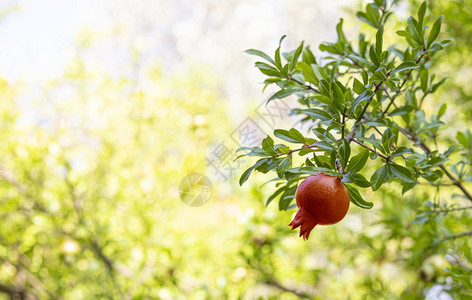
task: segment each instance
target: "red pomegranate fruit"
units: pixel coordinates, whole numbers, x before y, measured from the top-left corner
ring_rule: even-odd
[[[350,204],[350,200],[348,192],[340,177],[334,177],[321,172],[315,176],[313,175],[306,178],[298,187],[296,197],[296,202],[299,209],[290,225],[292,230],[301,227],[300,234],[304,239],[308,239],[311,231],[317,225],[327,225],[334,224],[342,220],[347,213]]]

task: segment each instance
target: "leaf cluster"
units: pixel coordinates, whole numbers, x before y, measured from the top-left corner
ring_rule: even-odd
[[[384,0],[376,0],[356,14],[359,19],[374,29],[369,40],[364,32],[354,41],[349,41],[343,31],[343,18],[336,27],[337,42],[324,42],[318,47],[325,55],[317,60],[309,47],[302,42],[295,50],[281,53],[282,36],[273,57],[259,50],[250,49],[245,52],[259,58],[255,65],[266,77],[264,86],[275,85],[277,90],[267,101],[282,101],[289,96],[297,97],[299,106],[290,113],[301,117],[303,122],[309,124],[309,131],[304,134],[294,128],[274,130],[274,138],[268,136],[263,141],[261,147],[239,148],[246,155],[259,157],[256,163],[241,175],[240,185],[247,181],[252,171],[267,173],[273,170],[276,190],[268,199],[267,204],[278,198],[280,210],[291,209],[298,182],[310,175],[315,175],[321,172],[340,177],[348,189],[352,203],[363,208],[371,208],[373,203],[364,200],[358,189],[370,188],[375,191],[387,182],[398,181],[404,193],[423,180],[431,183],[438,182],[445,175],[457,186],[469,172],[464,158],[462,170],[453,165],[451,174],[445,167],[452,153],[460,150],[466,154],[472,144],[469,132],[459,133],[457,137],[464,149],[454,146],[443,152],[431,149],[427,144],[436,140],[440,127],[445,124],[441,120],[446,110],[446,104],[441,105],[436,115],[427,116],[422,106],[428,95],[435,93],[447,78],[438,79],[430,70],[436,53],[443,50],[452,40],[439,40],[443,16],[439,16],[429,28],[426,1],[421,5],[416,16],[411,16],[406,20],[404,29],[396,32],[396,43],[387,46],[383,40],[392,39],[388,21],[392,15],[395,1],[390,5]]]

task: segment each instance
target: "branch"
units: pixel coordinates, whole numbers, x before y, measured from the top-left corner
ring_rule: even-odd
[[[303,147],[291,150],[289,152],[287,155],[291,155],[292,153],[306,149],[313,148],[317,148],[318,146],[314,144],[310,145],[307,145]],[[284,155],[286,153],[280,153],[276,155],[277,157],[280,156]],[[319,149],[319,151],[323,150],[324,149]]]
[[[104,254],[102,249],[99,245],[97,241],[94,239],[92,239],[91,242],[92,249],[95,253],[104,263],[112,276],[114,275],[115,270],[114,261],[109,258]]]
[[[401,132],[409,139],[419,146],[428,156],[432,153],[430,149],[421,138],[417,136],[413,133],[408,131],[403,128],[399,127],[399,131]],[[472,195],[455,176],[448,171],[446,167],[442,164],[438,166],[444,171],[444,172],[448,178],[452,181],[453,185],[457,186],[470,201],[472,201]]]
[[[380,87],[381,83],[377,84],[375,84],[375,88],[372,97],[369,98],[360,115],[358,119],[351,130],[346,138],[347,138],[348,142],[350,142],[354,139],[355,133],[355,132],[360,124],[362,123],[363,117],[367,109],[373,98],[376,94]]]
[[[17,298],[19,296],[20,299],[22,299],[26,296],[26,292],[24,289],[20,289],[14,286],[7,285],[0,283],[0,292],[7,294],[13,299]]]
[[[365,70],[363,66],[356,60],[355,60],[350,57],[346,57],[348,56],[345,57],[352,61],[354,65],[355,65],[359,68],[363,70]]]
[[[460,211],[470,209],[472,209],[472,206],[467,206],[465,207],[460,207],[448,209],[432,210],[432,212],[436,213],[434,214],[446,213],[454,211]]]
[[[265,283],[274,287],[278,288],[278,289],[283,291],[292,293],[300,298],[305,298],[307,299],[312,298],[307,293],[303,292],[290,288],[284,286],[277,281],[273,279],[269,279],[265,281]]]
[[[382,119],[388,111],[391,105],[394,104],[394,100],[400,95],[403,93],[402,89],[403,87],[409,79],[414,69],[410,69],[407,74],[405,78],[400,86],[396,92],[392,97],[389,97],[391,100],[387,107],[383,112],[382,115]],[[424,57],[425,53],[424,53],[414,62],[417,64],[420,62],[423,57]]]
[[[291,80],[299,84],[304,86],[304,87],[313,91],[316,93],[321,94],[321,93],[318,89],[314,88],[311,84],[306,84],[296,79],[294,79],[291,75],[290,77],[289,75],[288,80]]]
[[[440,242],[443,242],[449,240],[454,240],[458,238],[469,236],[472,236],[472,231],[468,232],[466,232],[454,235],[447,236],[441,239]]]
[[[379,153],[373,149],[366,145],[356,139],[353,139],[352,141],[367,149],[372,152],[376,154],[384,159],[388,162],[395,163],[392,161],[390,161],[390,158],[380,153]]]

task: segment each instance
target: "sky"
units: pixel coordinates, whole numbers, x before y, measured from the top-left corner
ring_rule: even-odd
[[[60,76],[66,65],[77,53],[76,43],[85,29],[96,35],[110,36],[114,33],[115,42],[129,43],[135,42],[148,49],[151,56],[160,58],[172,68],[184,59],[209,65],[215,69],[217,73],[227,73],[229,67],[234,68],[233,62],[242,63],[250,60],[241,52],[248,48],[262,48],[273,51],[281,35],[289,34],[287,40],[289,45],[295,47],[297,43],[306,38],[320,41],[331,37],[334,32],[334,26],[342,12],[340,8],[348,0],[333,0],[327,5],[320,1],[255,0],[251,1],[177,0],[138,1],[122,0],[84,0],[78,1],[66,0],[18,1],[7,0],[0,3],[0,9],[11,9],[0,21],[0,46],[2,53],[0,60],[0,74],[11,81],[24,80],[45,80]],[[109,53],[113,51],[111,48],[103,50]],[[248,69],[242,69],[243,74]]]

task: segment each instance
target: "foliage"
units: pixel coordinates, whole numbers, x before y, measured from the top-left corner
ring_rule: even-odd
[[[253,48],[245,52],[261,59],[255,66],[266,76],[265,85],[275,85],[278,89],[267,101],[277,101],[294,96],[298,98],[299,108],[293,109],[292,114],[301,116],[303,121],[309,124],[310,131],[305,134],[296,129],[275,129],[273,137],[269,136],[263,140],[261,147],[240,148],[246,155],[259,157],[256,163],[241,175],[240,185],[246,181],[253,170],[265,173],[273,171],[276,190],[268,199],[267,204],[278,198],[279,210],[287,210],[297,206],[293,204],[298,182],[309,175],[321,172],[340,177],[348,188],[352,203],[362,208],[371,208],[379,202],[365,200],[358,189],[371,189],[376,192],[386,183],[395,182],[400,183],[402,195],[420,185],[428,185],[439,189],[444,186],[454,186],[459,193],[451,195],[472,202],[472,195],[466,187],[472,181],[471,164],[471,136],[468,129],[457,132],[457,143],[444,148],[438,146],[441,127],[445,125],[442,120],[448,106],[444,101],[434,113],[425,108],[427,99],[432,98],[447,78],[438,78],[431,69],[436,64],[436,56],[452,41],[438,39],[442,28],[443,15],[430,22],[426,2],[422,3],[414,17],[410,16],[399,30],[389,24],[396,1],[390,4],[386,1],[376,0],[357,13],[357,17],[370,27],[371,40],[367,39],[368,34],[361,33],[357,41],[349,41],[343,31],[343,19],[336,25],[337,41],[333,43],[322,43],[319,48],[326,54],[320,59],[316,59],[309,47],[302,42],[296,49],[281,54],[282,37],[273,57]],[[464,219],[448,218],[445,225],[438,214],[466,210],[471,207],[454,207],[451,200],[442,203],[438,200],[425,202],[427,210],[419,214],[409,226],[420,225],[417,233],[413,231],[390,235],[389,239],[418,235],[415,240],[413,255],[418,268],[422,260],[417,257],[427,251],[434,251],[442,242],[472,235],[472,231],[453,235],[448,231],[452,228],[468,228],[461,223]],[[469,273],[470,267],[456,261],[456,268],[462,269],[457,276],[452,270],[450,276],[458,286],[467,287],[466,281],[470,281]],[[378,222],[389,224],[395,223],[392,219],[397,208],[392,207]],[[463,249],[451,253],[470,261],[464,253],[470,253],[470,248],[466,243]],[[396,30],[396,43],[387,44],[383,41],[391,40]],[[388,202],[384,200],[381,213],[385,210]],[[407,201],[404,194],[402,201]]]
[[[337,27],[338,42],[322,44],[325,56],[317,57],[306,46],[284,54],[279,46],[274,57],[254,50],[248,52],[264,57],[258,67],[269,76],[266,82],[281,90],[274,98],[290,95],[299,99],[300,107],[292,112],[303,119],[310,131],[292,128],[279,129],[258,148],[241,150],[260,160],[242,176],[243,188],[236,187],[238,182],[215,182],[211,202],[200,208],[186,206],[178,197],[179,181],[190,172],[205,172],[207,149],[233,129],[216,88],[218,81],[201,66],[183,69],[183,73],[170,73],[152,59],[141,57],[139,47],[126,48],[129,57],[111,74],[98,67],[97,48],[102,46],[104,36],[86,39],[63,76],[37,87],[28,82],[0,81],[0,238],[0,299],[344,299],[419,299],[439,286],[456,299],[471,297],[471,202],[464,192],[470,189],[471,136],[467,100],[454,87],[462,86],[468,59],[460,54],[471,50],[466,40],[468,23],[467,8],[459,14],[452,9],[457,4],[437,4],[430,9],[437,16],[444,14],[440,32],[433,44],[444,45],[440,40],[451,35],[457,39],[443,51],[431,52],[427,42],[437,19],[426,13],[422,21],[431,28],[424,30],[425,50],[418,46],[407,20],[398,19],[380,3],[371,4],[358,14],[364,33],[355,45],[342,30],[343,23]],[[335,226],[320,226],[306,243],[287,227],[294,212],[294,195],[298,180],[320,171],[342,177],[349,186],[353,203],[346,218]],[[260,186],[262,176],[254,176],[255,171],[275,175],[276,189]],[[400,197],[400,192],[412,178],[416,185]],[[378,69],[369,68],[377,56]],[[417,4],[414,17],[419,22]],[[446,75],[452,77],[439,84]]]

